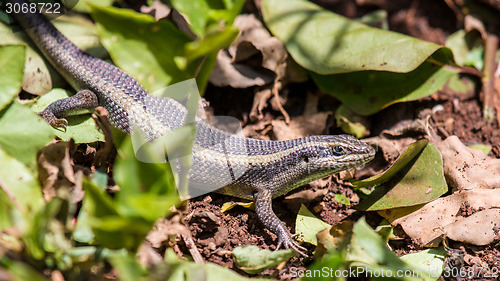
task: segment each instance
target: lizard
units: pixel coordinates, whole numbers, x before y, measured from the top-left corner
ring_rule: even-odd
[[[195,120],[196,132],[194,138],[192,152],[192,165],[189,171],[189,181],[202,183],[206,182],[221,183],[214,170],[229,170],[233,177],[231,182],[222,184],[216,192],[227,195],[255,201],[255,210],[258,218],[264,226],[278,237],[277,250],[282,246],[287,249],[291,249],[301,256],[306,256],[307,249],[299,244],[282,221],[277,217],[272,208],[272,200],[298,187],[317,179],[365,164],[375,157],[375,148],[349,135],[323,135],[311,136],[290,140],[257,140],[229,134],[211,126],[197,116]],[[137,81],[114,65],[92,56],[80,49],[55,28],[40,12],[29,10],[25,12],[12,12],[11,16],[25,29],[31,39],[47,59],[77,92],[73,96],[55,101],[39,113],[52,127],[65,129],[68,123],[64,117],[83,110],[91,110],[99,106],[104,107],[109,113],[108,118],[113,126],[127,133],[131,132],[132,126],[139,129],[146,140],[153,141],[167,133],[184,125],[188,110],[176,100],[168,98],[159,98],[148,94]],[[28,3],[23,0],[3,0],[7,3],[22,5]],[[242,170],[240,174],[234,176],[233,170]],[[223,146],[212,145],[222,140]]]

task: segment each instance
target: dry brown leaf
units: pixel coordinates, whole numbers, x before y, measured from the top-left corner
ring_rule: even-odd
[[[160,248],[164,244],[168,244],[170,241],[170,236],[175,236],[180,235],[187,236],[191,236],[191,232],[185,225],[180,222],[180,218],[177,216],[173,216],[175,217],[169,220],[167,219],[162,219],[158,221],[152,231],[147,235],[146,240],[150,243],[153,248]]]
[[[43,188],[44,199],[48,201],[52,198],[56,196],[58,189],[62,187],[67,188],[74,185],[76,183],[76,179],[69,153],[69,142],[54,142],[44,147],[39,151],[37,156],[38,178]]]
[[[444,232],[449,239],[475,245],[486,245],[500,239],[500,208],[493,208],[477,212],[470,216],[448,225],[444,228]],[[499,191],[496,196],[500,195]]]
[[[278,39],[271,36],[269,32],[265,29],[260,21],[256,19],[254,15],[240,15],[234,20],[234,25],[240,29],[240,34],[236,41],[226,50],[219,51],[216,64],[210,78],[210,82],[218,87],[229,86],[236,88],[245,88],[255,86],[262,86],[281,79],[285,75],[287,54],[284,44]],[[261,64],[255,65],[255,61],[261,61]],[[261,59],[249,59],[255,56]]]
[[[254,98],[252,108],[249,115],[251,121],[259,120],[263,119],[263,112],[262,114],[263,109],[267,107],[267,101],[272,97],[272,93],[271,89],[267,88],[261,90],[256,92]]]
[[[158,264],[162,262],[163,259],[159,253],[153,249],[153,247],[148,243],[143,243],[140,247],[137,253],[137,258],[140,264],[146,267],[151,267]]]
[[[331,115],[331,112],[323,112],[308,116],[300,116],[292,118],[288,126],[285,121],[281,120],[272,120],[273,131],[275,135],[278,140],[287,140],[292,139],[299,138],[312,135],[319,135],[323,133],[325,129],[326,125],[327,118]]]
[[[420,245],[431,246],[437,246],[441,240],[442,235],[448,236],[449,231],[454,238],[458,238],[469,243],[482,243],[476,245],[484,245],[493,242],[495,237],[491,234],[499,235],[494,230],[498,231],[498,216],[494,216],[488,210],[498,211],[500,207],[500,189],[477,189],[475,190],[464,190],[443,198],[439,198],[426,204],[422,207],[418,206],[407,208],[400,208],[381,211],[379,213],[390,222],[394,225],[401,225],[404,231],[415,241]],[[481,221],[481,227],[476,226],[478,231],[473,231],[465,232],[464,225],[470,225],[472,216],[474,216],[473,221]],[[471,210],[484,210],[475,213],[471,216],[463,217],[461,209],[465,207]],[[462,238],[455,234],[463,232]]]
[[[467,190],[479,188],[500,188],[500,159],[490,158],[481,151],[476,149],[467,148],[456,136],[450,136],[437,146],[443,157],[443,170],[448,183],[454,190]]]
[[[249,66],[242,64],[233,64],[231,58],[226,51],[220,50],[217,56],[217,62],[210,76],[210,82],[214,85],[220,87],[230,86],[234,88],[246,88],[254,86],[261,86],[272,82],[274,78],[271,72],[265,70],[263,74]]]

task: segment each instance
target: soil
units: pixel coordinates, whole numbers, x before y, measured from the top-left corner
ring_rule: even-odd
[[[213,193],[190,200],[187,212],[187,223],[194,237],[196,245],[206,260],[238,271],[229,253],[235,247],[242,245],[256,245],[263,249],[275,250],[277,242],[276,236],[266,229],[258,219],[254,211],[238,206],[225,213],[221,213],[221,206],[228,201],[241,201],[238,199]],[[450,135],[457,135],[464,144],[488,144],[492,146],[491,157],[500,158],[500,130],[498,123],[486,124],[482,117],[482,104],[479,96],[480,88],[475,93],[465,96],[444,90],[422,100],[393,105],[370,117],[371,125],[371,136],[375,136],[383,130],[391,127],[391,121],[417,118],[423,109],[439,108],[431,116],[436,132],[443,138]],[[443,44],[448,36],[460,28],[456,16],[444,1],[421,0],[395,1],[374,0],[356,1],[340,1],[316,0],[315,2],[335,12],[352,18],[361,16],[373,10],[381,8],[387,10],[390,29],[439,44]],[[335,224],[345,220],[356,220],[362,216],[366,217],[368,223],[373,227],[377,226],[382,219],[377,213],[355,211],[354,207],[359,203],[360,199],[347,182],[336,175],[324,180],[315,182],[298,189],[291,194],[307,189],[317,190],[326,189],[326,196],[304,203],[316,216],[330,224]],[[255,124],[249,121],[249,115],[252,105],[254,93],[253,89],[245,89],[217,88],[210,85],[205,96],[214,114],[233,116],[241,120],[243,126]],[[288,98],[285,108],[291,116],[299,116],[302,112],[300,100],[305,100],[307,92],[316,94],[325,101],[322,105],[334,106],[338,103],[334,98],[319,92],[313,83],[308,82],[299,84],[288,85],[284,90],[289,92]],[[449,246],[453,249],[463,249],[466,254],[479,258],[491,268],[500,268],[500,243],[479,247],[452,242]],[[293,233],[296,215],[300,206],[296,201],[287,199],[288,195],[274,200],[273,209]],[[398,255],[402,255],[422,250],[408,238],[404,240],[391,242],[391,246]],[[284,273],[291,267],[305,269],[312,260],[294,258],[281,268]],[[273,110],[270,106],[265,111],[265,119],[283,119],[281,112]],[[334,194],[342,194],[350,200],[351,205],[343,205],[333,199]],[[278,274],[273,270],[268,270],[261,273],[283,279],[290,278],[285,274]],[[340,133],[339,128],[327,128],[326,134]],[[495,280],[486,278],[478,278],[474,280]],[[189,254],[186,248],[182,248],[185,254]],[[272,134],[267,136],[272,139]]]

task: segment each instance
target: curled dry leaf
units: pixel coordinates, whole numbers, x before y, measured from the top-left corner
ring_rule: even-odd
[[[451,136],[441,143],[438,147],[443,157],[443,168],[448,184],[455,190],[467,190],[479,188],[500,188],[500,159],[495,159],[487,157],[482,151],[475,149],[468,148],[455,136]]]
[[[287,53],[283,44],[279,39],[272,37],[259,21],[252,15],[240,15],[234,20],[234,25],[240,29],[240,33],[238,38],[228,51],[222,50],[218,52],[216,64],[210,78],[210,82],[218,87],[229,86],[236,88],[245,88],[255,86],[262,86],[276,80],[280,80],[284,75],[286,68],[286,63]],[[252,65],[253,60],[248,59],[255,56],[260,56],[262,63],[259,65]]]
[[[394,225],[401,225],[404,231],[415,241],[420,245],[431,246],[437,246],[444,234],[452,239],[478,245],[483,245],[488,244],[499,238],[498,225],[498,221],[500,221],[500,189],[477,189],[475,190],[465,190],[458,192],[446,197],[440,198],[426,204],[422,207],[418,206],[385,210],[378,212]],[[470,210],[482,210],[467,217],[462,215],[461,208],[466,208]]]
[[[181,223],[180,218],[178,214],[170,219],[162,219],[157,222],[154,227],[149,233],[146,237],[146,240],[150,243],[153,248],[161,248],[162,245],[171,242],[170,237],[171,236],[181,235],[186,236],[191,236],[191,232],[185,225]]]
[[[312,135],[318,135],[323,133],[326,127],[327,119],[331,113],[329,112],[322,112],[309,116],[299,116],[291,119],[290,123],[288,126],[285,121],[281,120],[272,120],[273,131],[275,135],[278,140],[286,140],[290,139],[299,138]]]
[[[476,245],[486,245],[496,240],[500,239],[500,230],[499,226],[500,218],[500,205],[498,207],[477,212],[470,216],[457,221],[452,224],[448,225],[443,229],[447,237],[453,240]],[[494,195],[499,197],[500,192]]]
[[[64,142],[54,142],[44,147],[39,151],[37,159],[38,173],[38,178],[43,188],[44,200],[51,201],[49,200],[57,195],[57,190],[62,187],[66,188],[74,185],[76,179],[69,153],[69,142]]]
[[[482,151],[466,147],[456,136],[452,136],[441,142],[438,146],[443,158],[443,165],[445,176],[448,182],[455,190],[452,195],[437,199],[424,205],[379,211],[379,213],[394,225],[400,225],[409,236],[420,245],[431,246],[437,246],[444,236],[454,240],[477,245],[486,245],[500,239],[500,231],[498,222],[500,221],[500,160],[487,157]]]

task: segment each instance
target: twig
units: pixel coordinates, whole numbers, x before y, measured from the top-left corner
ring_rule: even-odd
[[[496,60],[496,53],[498,49],[498,38],[496,35],[489,33],[486,39],[485,45],[484,64],[484,76],[482,80],[483,84],[483,91],[484,95],[483,104],[483,119],[488,123],[493,123],[496,114],[495,111],[495,95],[496,93],[494,85],[495,73],[497,65]]]
[[[272,92],[276,100],[276,103],[278,107],[283,115],[285,119],[285,123],[288,125],[290,122],[290,118],[288,114],[284,108],[280,101],[279,90],[281,87],[281,82],[277,81],[276,80],[273,86],[272,91]]]
[[[191,236],[181,234],[182,237],[186,246],[188,249],[195,263],[200,264],[205,262],[199,251],[196,246]]]

